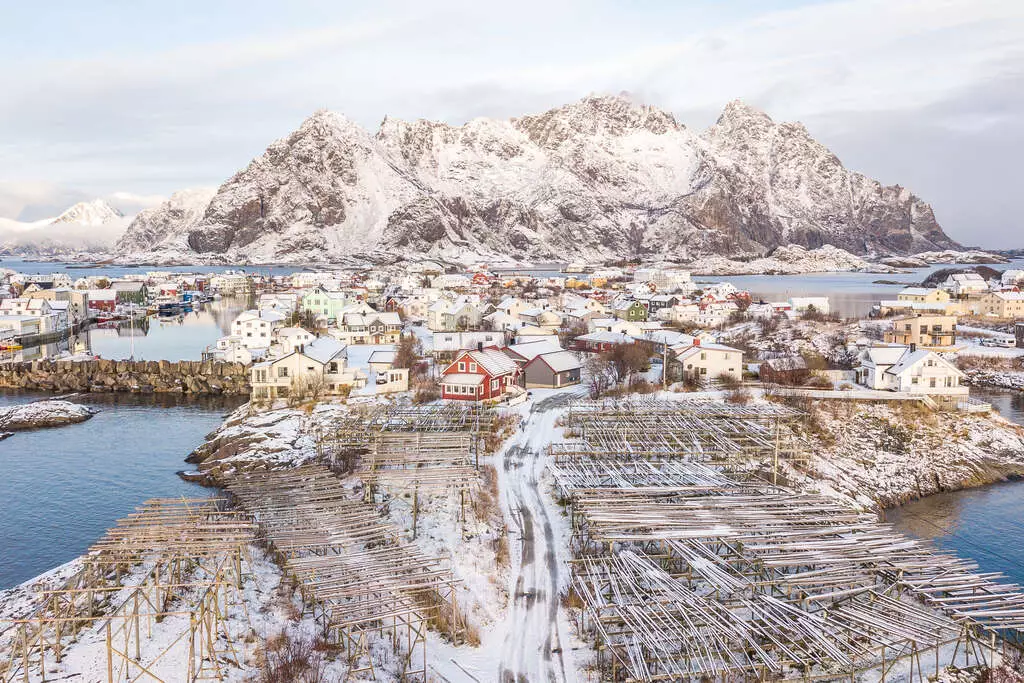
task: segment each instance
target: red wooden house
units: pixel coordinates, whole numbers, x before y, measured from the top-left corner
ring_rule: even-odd
[[[507,393],[510,387],[517,384],[521,369],[509,356],[495,347],[478,350],[463,350],[458,352],[453,362],[443,370],[440,380],[443,398],[457,400],[482,401],[499,399]]]

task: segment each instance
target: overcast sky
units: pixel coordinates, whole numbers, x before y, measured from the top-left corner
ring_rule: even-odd
[[[767,111],[775,120],[800,120],[848,166],[885,182],[902,184],[932,203],[945,230],[958,241],[990,247],[1024,247],[1024,224],[1019,217],[1024,145],[1024,0],[849,0],[840,2],[676,0],[520,0],[514,3],[477,0],[387,1],[343,3],[331,0],[280,3],[267,0],[178,2],[49,0],[45,3],[5,2],[0,30],[0,216],[29,219],[51,214],[78,199],[104,195],[128,211],[181,188],[217,185],[318,108],[339,110],[372,130],[385,115],[462,122],[476,116],[511,116],[548,109],[591,93],[631,92],[637,99],[669,109],[685,124],[701,129],[713,122],[726,102],[738,97]]]

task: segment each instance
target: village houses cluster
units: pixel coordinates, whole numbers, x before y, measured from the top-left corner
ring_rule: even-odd
[[[570,274],[497,274],[482,266],[459,273],[432,261],[360,271],[304,271],[281,277],[234,271],[203,276],[162,272],[136,273],[118,278],[6,273],[0,285],[0,342],[10,349],[27,340],[54,337],[85,325],[155,313],[172,315],[193,303],[223,297],[247,297],[251,305],[230,322],[230,331],[205,350],[202,358],[249,365],[253,399],[268,400],[305,395],[315,396],[385,394],[409,391],[417,381],[432,381],[441,400],[493,402],[513,399],[537,388],[558,389],[586,382],[588,373],[604,371],[587,359],[604,358],[622,346],[638,347],[647,364],[637,375],[653,384],[734,385],[754,377],[770,383],[792,383],[812,372],[800,356],[744,357],[744,350],[729,344],[734,330],[746,324],[782,319],[826,320],[831,312],[827,296],[792,297],[784,301],[759,301],[727,282],[698,283],[684,270],[672,267],[602,268]],[[991,282],[974,273],[957,273],[933,288],[909,287],[876,305],[875,317],[887,323],[882,338],[858,345],[851,378],[866,390],[917,392],[954,404],[967,395],[962,374],[941,352],[957,347],[957,316],[971,315],[1012,320],[1024,316],[1023,272],[1010,270]]]

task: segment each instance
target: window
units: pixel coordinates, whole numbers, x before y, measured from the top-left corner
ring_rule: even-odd
[[[936,386],[936,378],[932,377],[931,379],[930,377],[930,382],[929,386],[932,388],[935,388]]]
[[[919,378],[915,376],[913,376],[911,382],[914,386],[915,385],[919,383]]]
[[[466,367],[464,362],[460,361],[458,364],[458,371],[460,372],[464,372],[466,371]]]
[[[469,372],[472,373],[476,373],[477,371],[477,365],[475,362],[471,362],[470,364],[469,362]]]
[[[338,371],[338,363],[336,362],[330,362],[328,368],[328,372],[331,374],[336,374]]]
[[[707,359],[706,352],[702,352],[701,355],[701,360],[705,360]]]
[[[276,370],[278,370],[278,377],[281,378],[286,378],[289,376],[287,367],[280,367]]]

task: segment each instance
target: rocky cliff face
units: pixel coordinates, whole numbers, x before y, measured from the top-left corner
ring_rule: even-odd
[[[155,245],[161,245],[166,248],[177,243],[178,248],[184,248],[187,234],[203,217],[207,207],[216,193],[215,189],[189,189],[173,193],[169,199],[158,206],[140,211],[135,217],[128,229],[116,243],[115,250],[120,253],[142,253],[153,249]]]
[[[386,119],[374,136],[337,113],[319,111],[218,188],[199,218],[169,203],[139,215],[117,247],[123,255],[203,256],[235,261],[339,261],[351,258],[389,259],[413,254],[452,259],[587,260],[628,257],[683,258],[711,254],[762,254],[787,243],[814,248],[829,243],[856,253],[902,253],[958,246],[944,234],[928,205],[903,188],[887,186],[848,170],[799,123],[774,123],[767,115],[735,101],[727,106],[717,123],[700,135],[677,122],[669,113],[619,97],[593,97],[537,115],[508,120],[477,119],[458,127],[435,122]]]

